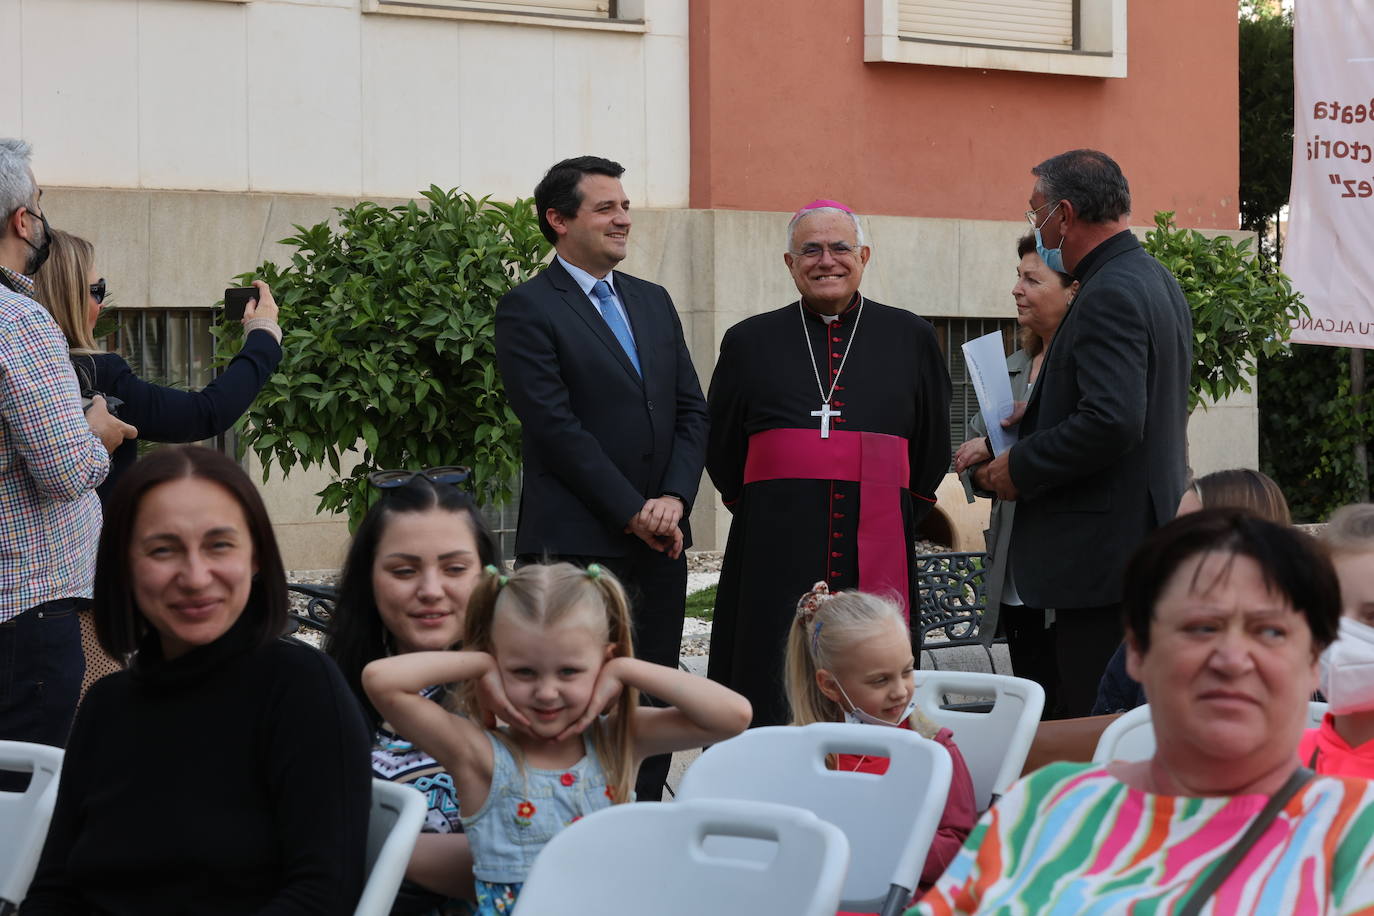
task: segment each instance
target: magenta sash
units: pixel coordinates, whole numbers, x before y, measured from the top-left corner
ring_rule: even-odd
[[[908,440],[894,435],[832,430],[828,439],[821,439],[816,429],[773,429],[750,436],[743,483],[782,479],[823,479],[856,482],[860,485],[860,505],[857,539],[860,590],[884,595],[894,591],[899,598],[904,617],[908,617],[909,575],[909,551],[902,518],[900,492],[909,486]]]

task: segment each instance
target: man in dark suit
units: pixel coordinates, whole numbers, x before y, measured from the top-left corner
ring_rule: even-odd
[[[510,401],[523,426],[524,479],[516,543],[517,563],[556,558],[584,565],[595,562],[613,571],[626,588],[632,602],[636,655],[655,663],[677,666],[685,608],[686,562],[682,551],[691,544],[688,517],[703,471],[707,421],[706,405],[673,302],[663,287],[612,270],[626,256],[631,220],[618,162],[585,155],[553,165],[534,192],[541,231],[555,245],[556,257],[540,275],[510,291],[499,303],[495,323],[497,362]],[[665,755],[644,761],[636,789],[639,799],[659,799],[669,760]]]
[[[1061,718],[1089,714],[1101,674],[1121,638],[1121,575],[1132,553],[1150,531],[1173,517],[1187,479],[1187,420],[1192,361],[1192,323],[1189,305],[1172,274],[1144,250],[1129,230],[1130,198],[1128,183],[1115,161],[1097,150],[1073,150],[1038,164],[1027,217],[1036,232],[1039,252],[1050,268],[1072,272],[1082,287],[1053,340],[1020,420],[1019,442],[975,473],[980,485],[1018,503],[1011,538],[1009,574],[1027,605],[1054,609]]]

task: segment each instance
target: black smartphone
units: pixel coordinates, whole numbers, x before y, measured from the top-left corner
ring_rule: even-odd
[[[250,302],[257,302],[258,294],[256,287],[247,287],[245,288],[226,288],[224,295],[224,318],[229,321],[237,322],[242,320],[247,306]]]

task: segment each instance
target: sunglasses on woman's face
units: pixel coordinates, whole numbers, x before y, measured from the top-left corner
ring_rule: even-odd
[[[372,486],[382,489],[396,488],[409,484],[416,476],[422,476],[435,484],[461,484],[469,478],[471,472],[470,468],[463,466],[443,466],[415,471],[401,469],[376,471],[369,474],[368,479]]]
[[[100,278],[97,282],[89,285],[89,292],[91,296],[97,304],[103,304],[107,294],[107,286],[105,278]]]

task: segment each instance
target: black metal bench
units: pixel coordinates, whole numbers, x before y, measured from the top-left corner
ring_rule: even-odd
[[[294,637],[304,628],[326,635],[332,630],[334,603],[337,598],[337,589],[331,586],[287,583],[288,591],[297,593],[307,598],[303,613],[292,609],[288,614],[288,627],[284,635]]]
[[[916,565],[918,577],[917,594],[919,606],[917,615],[912,616],[910,624],[913,647],[917,653],[949,648],[979,646],[987,653],[990,670],[996,671],[991,653],[980,639],[980,629],[987,600],[984,578],[988,556],[981,552],[951,552],[918,555]],[[941,636],[933,641],[928,638],[933,631],[939,631]],[[933,666],[939,669],[935,654],[930,655]]]

